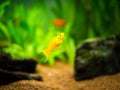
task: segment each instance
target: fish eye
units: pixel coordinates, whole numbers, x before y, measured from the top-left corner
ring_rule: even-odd
[[[59,36],[62,36],[62,34],[59,34]]]
[[[64,35],[65,34],[61,33],[59,35],[60,37]]]

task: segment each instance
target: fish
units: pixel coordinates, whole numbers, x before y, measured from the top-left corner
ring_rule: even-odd
[[[54,22],[53,23],[54,25],[62,27],[63,26],[66,24],[65,20],[61,19],[56,19],[52,21]]]
[[[56,49],[63,41],[64,37],[64,33],[61,33],[54,38],[53,39],[50,43],[47,49],[43,50],[43,54],[47,57],[45,58],[48,59],[52,51]]]

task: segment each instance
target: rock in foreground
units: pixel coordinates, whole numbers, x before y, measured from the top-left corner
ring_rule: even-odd
[[[74,69],[75,73],[74,71],[74,76],[76,80],[81,80],[88,79],[98,76],[110,74],[114,74],[120,72],[120,35],[115,35],[113,36],[112,36],[102,40],[91,41],[89,42],[85,42],[78,48],[76,52],[75,63]]]

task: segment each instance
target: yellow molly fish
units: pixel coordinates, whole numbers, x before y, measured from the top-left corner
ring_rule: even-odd
[[[47,49],[43,50],[40,54],[40,56],[41,60],[42,60],[46,61],[53,50],[59,46],[62,42],[64,38],[64,33],[61,33],[53,39],[50,43]]]

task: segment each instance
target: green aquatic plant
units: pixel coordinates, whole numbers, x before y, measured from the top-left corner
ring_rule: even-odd
[[[17,1],[7,0],[6,4],[3,3],[1,5],[2,7],[8,5],[9,8],[6,8],[7,10],[0,9],[1,11],[0,10],[0,16],[3,15],[0,19],[0,46],[5,48],[6,51],[11,53],[14,57],[21,58],[30,57],[32,58],[36,56],[43,50],[47,48],[48,44],[58,33],[63,32],[64,32],[65,36],[63,43],[54,51],[51,54],[48,61],[47,60],[46,64],[52,65],[51,66],[55,64],[55,60],[60,60],[65,61],[73,65],[76,47],[80,43],[85,39],[94,38],[104,37],[114,33],[118,33],[120,30],[119,26],[120,18],[119,5],[118,0],[111,0],[108,2],[104,0],[99,1],[97,0],[66,0],[51,0],[51,3],[46,0],[33,0],[29,0],[32,2],[22,1]],[[37,61],[40,62],[39,58]],[[9,2],[8,1],[12,3],[7,4]],[[4,15],[2,14],[4,11]],[[43,62],[41,61],[41,63],[45,63]]]
[[[0,5],[0,46],[4,46],[9,44],[9,42],[5,42],[4,38],[5,39],[8,39],[10,41],[11,40],[8,29],[7,28],[3,22],[2,24],[2,20],[1,20],[5,11],[5,9],[10,3],[11,2],[8,1],[4,2],[4,3]],[[2,41],[2,42],[1,43],[1,41]]]
[[[50,43],[50,45],[49,43],[47,49],[39,51],[37,54],[38,55],[34,55],[30,58],[33,58],[39,62],[46,62],[49,58],[50,55],[53,50],[61,44],[64,38],[64,33],[61,33],[53,39]],[[27,52],[24,51],[23,48],[16,44],[15,46],[15,44],[10,47],[4,49],[5,51],[10,52],[11,50],[13,57],[17,58],[15,57],[24,58],[27,56],[25,56]],[[18,53],[19,51],[19,55]]]
[[[7,33],[9,34],[4,37],[9,37],[4,41],[11,43],[6,47],[4,49],[5,51],[11,53],[14,58],[25,58],[30,57],[28,58],[33,58],[37,57],[38,58],[36,60],[41,63],[47,63],[52,66],[55,62],[55,59],[67,61],[71,64],[73,63],[75,47],[74,46],[74,40],[71,39],[69,35],[70,29],[72,25],[72,23],[67,21],[66,19],[56,19],[50,18],[50,14],[45,14],[51,9],[49,8],[44,8],[47,7],[47,3],[45,2],[43,2],[45,6],[38,7],[37,5],[33,5],[27,9],[24,4],[21,3],[17,4],[9,4],[12,5],[12,12],[5,12],[8,14],[5,19],[6,21],[5,20],[6,25],[5,25]],[[40,52],[46,48],[48,47],[48,43],[50,43],[51,39],[53,39],[59,32],[64,32],[65,34],[65,38],[61,46],[56,49],[56,50],[52,52],[47,62],[44,62],[44,60],[39,61],[41,60],[38,57],[40,56],[44,57],[44,56],[43,52],[42,55]],[[60,26],[55,24],[55,22],[61,23],[60,22],[60,20],[63,21],[63,25]],[[46,12],[42,12],[43,8]],[[42,18],[44,17],[49,17],[47,18]],[[52,13],[55,14],[55,12]],[[54,21],[57,20],[59,21]],[[59,8],[58,6],[57,8]],[[56,18],[55,16],[54,18]],[[3,44],[3,41],[2,42]],[[68,45],[69,44],[71,45]]]

